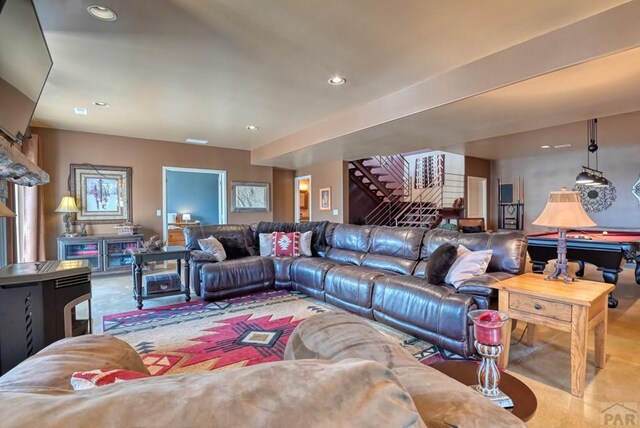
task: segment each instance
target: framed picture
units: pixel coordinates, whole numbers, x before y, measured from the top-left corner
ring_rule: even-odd
[[[232,182],[231,203],[231,212],[270,212],[270,183]]]
[[[319,209],[322,210],[331,210],[331,187],[327,187],[325,188],[321,188],[319,191],[320,200],[320,204]]]
[[[75,217],[75,223],[83,222],[88,224],[132,222],[131,198],[132,180],[132,167],[99,166],[88,164],[70,164],[71,188],[79,210]]]

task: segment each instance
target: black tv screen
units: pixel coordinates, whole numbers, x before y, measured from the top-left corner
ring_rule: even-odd
[[[51,57],[33,4],[31,0],[0,0],[0,136],[12,143],[20,143],[28,127],[52,65]]]

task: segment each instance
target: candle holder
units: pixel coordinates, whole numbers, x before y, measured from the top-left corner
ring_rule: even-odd
[[[468,312],[468,317],[473,321],[475,337],[474,345],[481,356],[482,360],[477,372],[478,384],[470,386],[485,397],[504,408],[514,407],[513,401],[503,392],[499,388],[500,376],[500,372],[497,366],[496,361],[503,350],[501,334],[501,328],[508,319],[507,315],[501,312],[492,310],[476,310]]]

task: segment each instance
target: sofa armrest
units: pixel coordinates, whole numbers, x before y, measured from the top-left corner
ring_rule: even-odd
[[[490,287],[495,283],[517,276],[513,274],[505,272],[489,272],[484,274],[476,276],[466,280],[457,288],[457,292],[473,296],[477,304],[479,309],[488,309],[497,296],[497,289]]]
[[[200,250],[192,250],[190,254],[190,260],[191,260],[195,262],[217,262],[217,261],[213,255]]]
[[[109,335],[97,335],[89,334],[60,340],[46,347],[33,356],[19,364],[0,378],[0,391],[21,391],[51,389],[72,390],[70,381],[73,373],[77,371],[85,371],[97,369],[124,369],[149,374],[139,355],[128,343]]]

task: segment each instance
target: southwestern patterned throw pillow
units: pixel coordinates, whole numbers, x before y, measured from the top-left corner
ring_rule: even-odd
[[[294,232],[286,233],[284,232],[273,232],[272,234],[273,240],[272,255],[278,256],[300,257],[300,232]]]
[[[97,369],[95,370],[80,372],[74,372],[71,378],[71,385],[74,390],[83,390],[124,381],[148,377],[151,375],[144,374],[134,371],[119,369]]]

